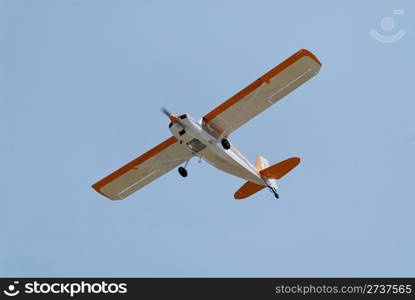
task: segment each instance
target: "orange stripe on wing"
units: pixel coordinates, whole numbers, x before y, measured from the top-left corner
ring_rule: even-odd
[[[133,160],[114,172],[92,185],[92,186],[96,191],[105,196],[108,197],[99,190],[106,185],[127,172],[132,169],[137,165],[149,159],[162,151],[175,143],[178,140],[173,136],[163,142],[152,149]]]
[[[222,104],[206,115],[205,114],[204,119],[207,123],[213,119],[231,106],[249,94],[260,86],[264,82],[269,83],[270,79],[300,59],[306,56],[310,57],[320,65],[321,63],[314,54],[309,51],[305,49],[302,49],[272,69],[264,75],[230,98]]]

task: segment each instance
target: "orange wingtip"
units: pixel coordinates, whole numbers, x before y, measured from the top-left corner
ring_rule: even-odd
[[[234,198],[239,200],[240,199],[244,199],[248,197],[265,188],[265,186],[259,185],[248,181],[234,194]]]
[[[264,75],[253,82],[245,88],[223,103],[208,114],[204,116],[204,119],[207,123],[213,119],[221,113],[250,93],[256,89],[264,82],[269,82],[271,78],[272,78],[302,58],[308,56],[320,65],[321,63],[314,54],[309,51],[310,50],[302,49],[297,52],[275,67],[268,72]]]
[[[111,200],[114,200],[111,198],[107,195],[103,193],[100,189],[100,187],[98,187],[97,183],[96,183],[91,186],[96,192],[97,192],[107,198]]]
[[[300,162],[300,158],[296,157],[294,157],[285,160],[267,168],[260,171],[260,174],[268,178],[273,179],[280,179],[297,166]]]

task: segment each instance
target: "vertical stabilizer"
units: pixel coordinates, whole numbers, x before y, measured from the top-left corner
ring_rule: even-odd
[[[255,164],[256,169],[258,172],[268,167],[269,165],[269,164],[268,160],[260,155],[257,155],[256,160],[256,166]]]

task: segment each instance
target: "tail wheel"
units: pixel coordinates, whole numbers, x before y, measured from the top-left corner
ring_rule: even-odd
[[[225,150],[229,150],[231,147],[230,143],[228,139],[222,139],[221,143],[223,147]]]
[[[279,199],[279,195],[276,189],[272,187],[269,187],[271,192],[273,193],[276,199]]]
[[[178,170],[179,174],[183,177],[187,177],[188,175],[188,174],[187,170],[183,167],[179,167]]]

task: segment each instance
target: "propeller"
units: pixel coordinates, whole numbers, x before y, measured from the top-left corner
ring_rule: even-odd
[[[184,126],[183,124],[177,116],[173,114],[168,110],[164,107],[162,107],[161,110],[161,112],[165,114],[170,119],[173,124],[177,123],[182,127],[184,128]]]
[[[165,115],[170,116],[171,115],[170,111],[169,111],[164,107],[162,107],[161,109],[161,113],[162,111]]]

